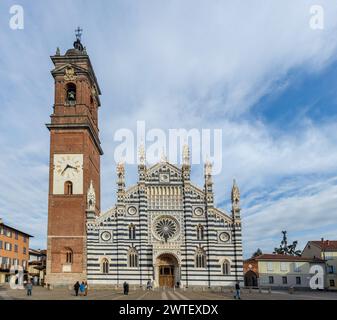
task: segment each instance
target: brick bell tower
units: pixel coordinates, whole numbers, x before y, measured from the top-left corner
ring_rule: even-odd
[[[98,109],[100,105],[100,89],[89,57],[81,42],[81,34],[82,30],[78,28],[73,49],[70,49],[62,56],[59,49],[51,59],[56,67],[51,72],[55,82],[55,99],[51,121],[47,126],[50,132],[50,162],[49,185],[48,224],[47,257],[47,268],[46,283],[54,286],[72,284],[76,281],[86,280],[86,214],[87,192],[90,186],[94,188],[96,199],[94,210],[97,216],[100,210],[100,157],[103,153],[100,145],[98,123]]]

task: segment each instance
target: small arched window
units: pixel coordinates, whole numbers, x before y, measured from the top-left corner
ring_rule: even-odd
[[[137,268],[138,266],[138,253],[136,249],[134,248],[133,248],[129,250],[128,257],[128,266],[131,268]]]
[[[197,250],[195,257],[195,267],[198,268],[205,268],[206,266],[206,255],[203,249],[202,250],[201,248]]]
[[[73,183],[70,181],[66,181],[65,184],[65,188],[64,186],[65,192],[64,190],[65,195],[72,195],[73,193]]]
[[[136,239],[136,228],[134,224],[130,224],[129,227],[129,239],[132,240]]]
[[[73,262],[73,253],[71,249],[69,248],[67,248],[66,251],[66,263],[68,264],[72,264]]]
[[[230,275],[230,262],[227,260],[225,260],[222,264],[222,271],[223,275]]]
[[[68,83],[66,87],[66,103],[72,105],[76,104],[76,85],[73,83]]]
[[[104,274],[108,274],[109,272],[109,263],[108,259],[104,258],[102,261],[102,273]]]
[[[204,240],[204,227],[202,225],[198,225],[197,228],[197,240]]]

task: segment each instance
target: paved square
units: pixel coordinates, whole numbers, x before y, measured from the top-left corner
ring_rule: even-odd
[[[128,296],[123,295],[122,289],[118,290],[114,289],[95,289],[89,290],[88,296],[80,296],[76,297],[73,291],[66,288],[59,288],[52,290],[40,287],[33,287],[33,296],[27,296],[25,290],[13,290],[6,286],[0,286],[0,300],[210,300],[234,300],[233,293],[228,289],[223,292],[188,290],[172,290],[172,289],[148,291],[140,289],[131,290]],[[337,300],[337,292],[297,292],[290,294],[286,291],[271,291],[273,292],[263,291],[260,294],[258,290],[250,290],[242,289],[242,299],[245,300]]]

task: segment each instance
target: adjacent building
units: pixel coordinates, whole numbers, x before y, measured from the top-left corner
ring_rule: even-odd
[[[337,240],[324,240],[323,238],[319,241],[309,241],[305,247],[302,253],[302,257],[312,258],[316,259],[317,258],[321,259],[325,261],[325,270],[326,274],[325,281],[325,287],[330,290],[337,290]]]
[[[314,265],[319,265],[324,267],[325,261],[319,257],[311,257],[295,256],[279,254],[263,254],[256,257],[244,261],[245,281],[245,285],[251,287],[259,286],[260,287],[281,288],[310,289],[309,281],[314,274],[310,274],[310,268]]]
[[[0,218],[0,283],[4,283],[9,281],[11,268],[21,266],[26,274],[27,273],[29,256],[29,241],[32,236],[24,232],[5,224]]]
[[[28,272],[29,276],[32,281],[34,285],[44,285],[44,281],[46,272],[46,250],[34,249],[29,249],[29,255]]]

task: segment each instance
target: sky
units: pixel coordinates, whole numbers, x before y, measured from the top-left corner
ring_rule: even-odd
[[[104,155],[101,160],[101,201],[103,210],[112,207],[115,201],[116,184],[114,151],[118,144],[114,138],[116,131],[125,128],[135,131],[137,121],[145,121],[147,129],[159,128],[166,131],[173,128],[222,129],[223,134],[221,147],[222,171],[213,177],[216,205],[230,211],[230,192],[233,179],[237,180],[241,192],[244,256],[248,257],[258,248],[269,254],[280,244],[282,230],[288,230],[289,241],[299,240],[298,248],[302,250],[308,240],[337,239],[337,36],[337,6],[335,1],[309,0],[256,1],[146,0],[51,1],[41,0],[20,1],[0,0],[0,14],[0,215],[6,223],[34,235],[30,245],[34,248],[46,248],[48,192],[49,134],[45,124],[49,122],[53,104],[53,79],[50,73],[53,67],[50,57],[59,46],[62,54],[71,47],[75,37],[74,31],[77,26],[84,28],[82,40],[92,61],[102,92],[99,115],[100,135]],[[24,30],[12,30],[8,24],[12,16],[9,11],[12,5],[21,5],[24,10]],[[323,28],[312,28],[312,5],[320,6],[324,13]],[[192,165],[192,181],[203,187],[203,165]],[[137,176],[137,167],[129,164],[126,169],[127,185],[135,184]]]

